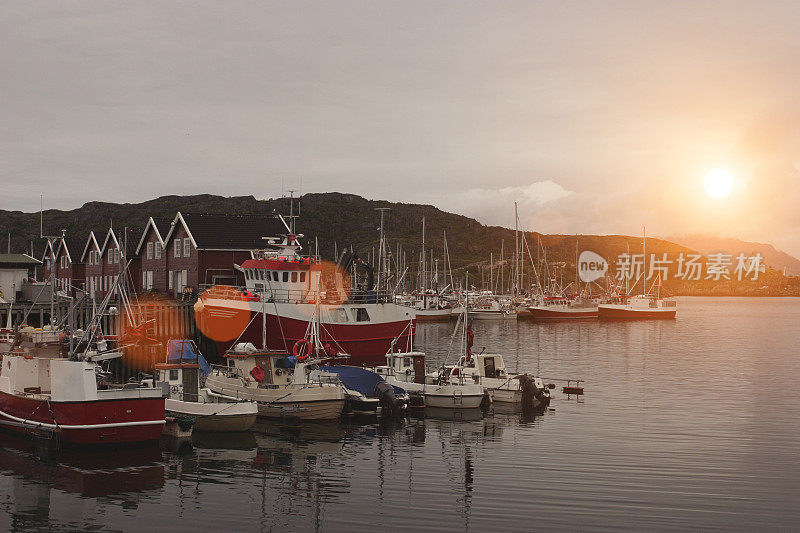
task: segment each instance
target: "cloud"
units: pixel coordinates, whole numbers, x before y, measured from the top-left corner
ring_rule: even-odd
[[[552,180],[544,180],[521,186],[509,186],[497,188],[470,188],[442,198],[438,206],[444,210],[467,214],[488,225],[498,225],[508,227],[514,227],[514,201],[517,205],[522,222],[527,215],[540,211],[547,205],[575,194]]]

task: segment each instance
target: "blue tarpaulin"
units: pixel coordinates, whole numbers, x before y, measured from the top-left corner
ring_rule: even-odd
[[[168,340],[168,362],[182,361],[185,362],[198,362],[202,375],[206,376],[210,374],[210,365],[202,355],[195,350],[194,343],[190,340],[187,339],[183,340]]]
[[[382,377],[376,373],[364,368],[351,366],[325,366],[320,368],[321,370],[337,374],[341,382],[346,388],[360,392],[366,396],[372,397],[375,385],[379,382],[384,381]],[[405,393],[404,389],[394,386],[395,391],[399,393]]]

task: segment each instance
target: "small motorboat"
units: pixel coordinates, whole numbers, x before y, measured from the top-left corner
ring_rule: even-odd
[[[223,432],[244,431],[251,429],[258,415],[258,407],[255,402],[215,393],[209,389],[200,387],[200,378],[208,376],[210,372],[210,366],[192,341],[188,339],[169,340],[166,361],[155,365],[155,380],[157,385],[163,388],[166,397],[165,406],[167,414],[176,420],[178,429],[172,428],[171,431],[179,433],[187,419],[196,419],[194,428],[199,431]],[[171,426],[168,422],[165,431]],[[176,433],[170,436],[181,436]]]
[[[485,397],[483,387],[467,380],[452,380],[442,379],[437,375],[425,373],[425,353],[417,351],[410,352],[390,352],[387,356],[387,365],[376,366],[372,369],[390,385],[399,387],[405,390],[411,395],[416,395],[422,399],[425,407],[468,409],[480,407]],[[414,402],[413,396],[410,400],[413,406]]]
[[[394,416],[401,416],[406,412],[409,400],[408,394],[402,387],[387,384],[381,375],[366,368],[340,365],[322,366],[312,372],[310,377],[314,378],[324,373],[336,375],[343,386],[350,406],[354,414],[359,415]]]

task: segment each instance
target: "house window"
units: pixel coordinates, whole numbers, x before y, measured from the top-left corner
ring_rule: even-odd
[[[154,245],[153,247],[154,242],[148,242],[147,245],[147,250],[146,255],[147,259],[152,259],[153,257],[153,251]]]
[[[171,269],[168,273],[168,289],[171,290],[173,289],[173,285],[174,271],[171,271]]]
[[[183,241],[183,253],[184,257],[190,257],[190,239],[188,238],[184,238]]]
[[[120,250],[118,249],[114,249],[114,263],[119,263],[120,261]]]
[[[147,289],[150,290],[153,288],[153,271],[148,271],[147,274]]]
[[[188,282],[188,271],[186,270],[182,270],[181,273],[181,283],[179,289],[183,291],[183,288],[187,286]]]
[[[174,242],[174,257],[179,258],[177,257],[181,257],[181,240],[177,238]]]
[[[155,252],[155,259],[161,259],[162,253],[162,249],[161,245],[158,245],[154,244]]]

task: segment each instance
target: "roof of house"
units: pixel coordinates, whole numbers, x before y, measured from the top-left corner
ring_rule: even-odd
[[[156,230],[158,240],[159,240],[163,246],[165,236],[170,232],[172,219],[159,218],[155,218],[150,217],[144,229],[140,235],[140,238],[135,249],[135,254],[139,255],[145,239],[149,231],[152,229]]]
[[[84,238],[76,238],[72,237],[63,239],[63,244],[59,244],[56,250],[56,254],[58,255],[64,246],[71,263],[80,262],[81,258],[81,253],[83,249],[85,242]]]
[[[0,267],[26,266],[42,264],[42,262],[26,254],[21,254],[16,253],[12,254],[0,254]]]
[[[96,236],[94,232],[90,231],[81,255],[81,262],[85,262],[87,252],[89,250],[91,244],[96,249],[93,251],[100,251],[100,245],[98,244]]]
[[[242,215],[182,213],[178,212],[168,233],[165,237],[165,242],[171,238],[178,224],[182,224],[196,248],[203,249],[216,249],[249,250],[265,248],[267,244],[263,237],[274,237],[289,233],[289,229],[281,215]]]

